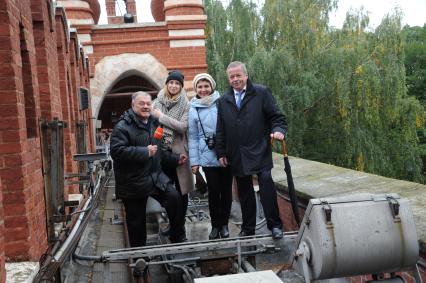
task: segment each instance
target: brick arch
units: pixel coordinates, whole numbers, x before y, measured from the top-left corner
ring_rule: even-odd
[[[155,87],[159,89],[162,87],[167,76],[167,70],[165,66],[159,62],[156,58],[149,54],[124,53],[119,55],[110,56],[106,56],[95,65],[95,71],[94,76],[91,80],[90,84],[92,108],[92,117],[97,117],[106,94],[108,94],[112,87],[121,79],[122,79],[124,74],[136,73],[142,76],[151,82]]]

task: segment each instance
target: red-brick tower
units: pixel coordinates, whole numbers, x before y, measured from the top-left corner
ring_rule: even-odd
[[[102,128],[111,128],[116,117],[120,116],[122,112],[130,106],[130,93],[139,90],[149,91],[154,97],[163,86],[168,70],[179,69],[185,74],[185,89],[192,91],[191,81],[195,74],[206,71],[205,36],[204,32],[206,21],[202,0],[155,0],[151,1],[152,13],[157,22],[153,23],[131,23],[123,24],[123,16],[116,16],[115,1],[111,0],[106,0],[106,6],[108,17],[108,25],[90,26],[81,24],[82,20],[74,21],[73,15],[69,15],[72,26],[78,30],[79,37],[89,57],[91,72],[90,86],[92,98],[92,116],[101,121]],[[136,14],[136,5],[134,0],[127,0],[128,13]]]
[[[129,14],[133,16],[133,22],[137,22],[136,4],[136,0],[122,0],[125,5],[125,8],[123,5],[123,11],[117,11],[116,6],[117,0],[105,0],[107,15],[108,24],[119,24],[124,23],[123,16],[125,13]],[[120,12],[122,13],[119,15],[116,14]]]

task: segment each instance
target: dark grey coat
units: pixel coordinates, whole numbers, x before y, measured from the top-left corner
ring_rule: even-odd
[[[265,170],[269,170],[273,167],[272,156],[272,151],[270,141],[270,134],[277,131],[285,134],[287,127],[286,117],[281,113],[271,92],[264,85],[252,84],[248,79],[247,84],[245,97],[242,101],[240,110],[237,109],[233,89],[230,87],[224,94],[219,101],[218,106],[218,117],[216,133],[216,151],[218,158],[226,156],[230,164],[234,176],[246,176],[258,173]]]
[[[153,137],[155,130],[159,124],[156,119],[150,117],[147,124],[142,123],[137,117],[133,110],[129,108],[120,118],[112,133],[110,143],[110,151],[113,162],[116,186],[116,196],[121,199],[138,198],[144,197],[150,195],[157,189],[168,190],[167,186],[173,186],[169,179],[161,170],[161,162],[167,162],[170,166],[178,166],[179,155],[161,151],[159,145],[157,153],[153,156],[149,157],[147,146],[159,143]]]

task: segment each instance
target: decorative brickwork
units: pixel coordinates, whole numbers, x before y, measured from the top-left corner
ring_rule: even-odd
[[[0,57],[3,64],[0,73],[0,80],[3,86],[0,92],[0,118],[2,122],[0,128],[0,157],[4,165],[0,170],[0,177],[2,181],[2,187],[5,231],[4,236],[6,257],[27,260],[36,260],[47,247],[45,225],[45,220],[39,215],[44,215],[43,186],[43,180],[41,171],[40,144],[38,137],[38,123],[36,117],[40,117],[40,110],[38,96],[39,92],[32,22],[31,6],[29,0],[21,1],[1,1],[5,7],[0,7],[0,30],[7,33],[0,40]]]
[[[64,10],[59,9],[57,14],[50,0],[6,0],[0,2],[0,61],[3,65],[0,69],[1,96],[0,107],[0,169],[0,282],[4,282],[4,259],[16,261],[25,260],[38,261],[48,246],[45,215],[44,184],[42,169],[39,124],[40,119],[50,120],[57,118],[66,122],[69,126],[67,134],[65,164],[69,170],[76,172],[76,165],[71,156],[76,153],[75,125],[78,120],[90,121],[90,110],[79,111],[76,91],[79,87],[88,85],[88,69],[81,49],[74,39],[70,40]],[[89,151],[93,151],[93,141],[89,142]]]

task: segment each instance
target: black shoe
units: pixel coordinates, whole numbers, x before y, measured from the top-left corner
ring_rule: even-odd
[[[272,229],[272,235],[273,239],[279,239],[283,238],[283,233],[281,228],[275,227],[273,228]]]
[[[170,236],[169,238],[172,243],[180,243],[188,241],[188,239],[187,239],[185,234],[182,235],[177,237],[172,237]]]
[[[237,235],[240,237],[251,236],[255,235],[255,232],[253,231],[247,231],[241,230],[239,234]]]
[[[219,232],[219,228],[215,227],[212,227],[212,229],[209,235],[209,239],[216,239],[220,238]]]
[[[229,230],[227,225],[223,225],[220,230],[219,233],[221,238],[228,238],[229,236]]]

